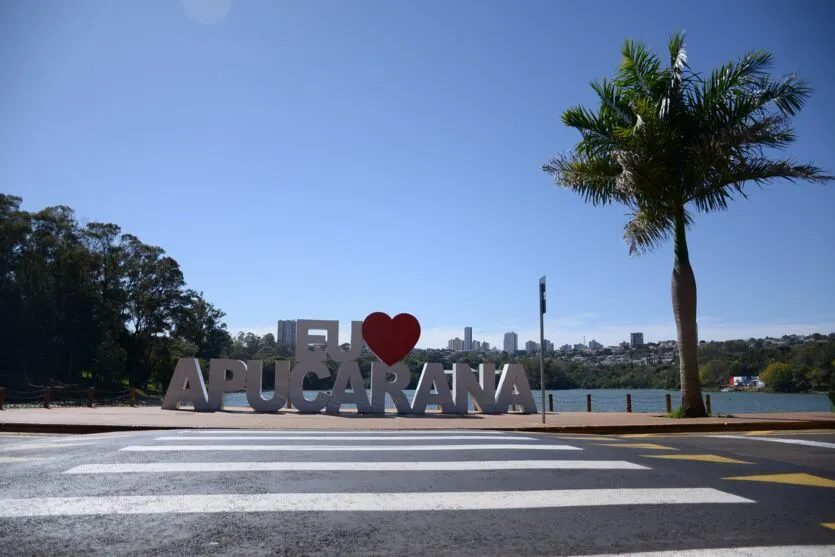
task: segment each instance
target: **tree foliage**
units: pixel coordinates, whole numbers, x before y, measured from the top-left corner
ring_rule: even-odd
[[[790,364],[783,362],[773,362],[767,365],[760,375],[761,380],[767,383],[770,389],[781,392],[791,391],[793,386],[794,372]]]
[[[159,247],[148,245],[111,223],[78,223],[71,208],[62,205],[31,213],[21,209],[21,198],[0,193],[0,330],[0,385],[25,387],[61,383],[71,385],[167,386],[176,357],[191,355],[210,359],[227,353],[232,343],[221,313],[198,292],[187,289],[179,265]]]

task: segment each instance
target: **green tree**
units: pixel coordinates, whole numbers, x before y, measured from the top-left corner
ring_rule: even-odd
[[[576,192],[593,205],[624,204],[632,213],[623,233],[631,255],[654,249],[672,236],[674,243],[674,262],[671,286],[673,312],[677,328],[681,383],[681,407],[686,417],[706,416],[699,383],[696,284],[689,256],[685,229],[693,222],[693,213],[725,210],[736,196],[746,197],[745,186],[778,179],[824,181],[832,179],[816,167],[780,158],[769,158],[767,151],[783,148],[795,141],[790,118],[802,108],[810,90],[806,83],[792,75],[774,81],[768,74],[773,55],[757,50],[705,74],[695,73],[688,65],[683,33],[675,33],[668,42],[668,64],[642,44],[627,39],[622,50],[622,60],[614,79],[591,83],[600,103],[596,112],[583,107],[568,108],[562,115],[563,124],[578,130],[582,138],[572,152],[552,158],[543,168],[560,185]]]
[[[132,235],[124,235],[125,253],[124,259],[126,304],[130,342],[128,350],[129,357],[128,378],[131,386],[146,386],[152,371],[152,357],[157,339],[173,332],[176,319],[185,300],[183,293],[184,279],[178,264],[174,259],[166,256],[162,248],[145,244]]]
[[[232,345],[232,339],[223,322],[224,312],[217,308],[203,297],[203,293],[188,289],[183,295],[183,304],[177,308],[175,319],[176,326],[175,330],[176,336],[193,344],[197,347],[196,356],[202,359],[218,358],[228,353]]]
[[[48,207],[33,213],[21,210],[21,198],[0,193],[0,316],[0,383],[13,389],[51,385],[73,389],[82,384],[115,387],[121,385],[147,386],[150,380],[159,384],[167,382],[178,356],[197,356],[205,359],[226,356],[232,341],[222,320],[224,314],[195,291],[186,290],[178,264],[160,248],[149,246],[110,223],[91,223],[80,227],[71,208],[63,206]]]
[[[780,392],[790,392],[794,390],[794,374],[792,366],[784,362],[771,362],[760,375],[760,379],[764,382],[769,390]]]
[[[701,366],[699,374],[701,384],[714,387],[727,384],[729,376],[729,367],[726,361],[714,359]]]

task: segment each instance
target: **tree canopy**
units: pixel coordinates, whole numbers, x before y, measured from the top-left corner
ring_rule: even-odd
[[[57,206],[30,213],[21,209],[22,198],[0,193],[0,322],[0,385],[27,387],[56,383],[74,385],[167,386],[176,358],[183,356],[218,357],[227,353],[233,344],[220,311],[195,290],[187,288],[179,264],[160,247],[148,245],[114,224],[93,222],[81,226],[70,207]]]

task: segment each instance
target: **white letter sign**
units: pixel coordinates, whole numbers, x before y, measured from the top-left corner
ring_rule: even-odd
[[[412,314],[400,313],[393,318],[382,312],[373,312],[362,321],[351,321],[351,340],[346,350],[339,345],[339,321],[300,319],[295,322],[295,364],[289,360],[275,361],[274,391],[270,399],[263,395],[263,362],[216,358],[209,361],[208,391],[197,358],[179,358],[162,404],[163,410],[178,410],[181,403],[191,403],[197,411],[223,411],[226,393],[245,392],[247,403],[257,413],[277,413],[286,407],[302,413],[341,413],[343,404],[353,406],[358,414],[380,414],[386,412],[386,399],[390,397],[398,414],[425,414],[428,406],[437,406],[442,414],[468,414],[471,396],[476,413],[506,413],[512,405],[521,407],[523,413],[536,413],[537,409],[523,365],[519,363],[504,364],[497,387],[495,364],[480,363],[477,376],[468,363],[454,363],[451,370],[445,370],[441,362],[424,363],[411,402],[404,391],[411,385],[418,368],[412,351],[420,339],[421,325]],[[333,361],[340,364],[330,393],[318,391],[313,400],[304,397],[304,382],[309,373],[321,380],[330,380]],[[367,365],[373,357],[379,361],[371,361],[370,374]],[[370,379],[370,394],[365,383]],[[292,322],[279,322],[281,327]]]

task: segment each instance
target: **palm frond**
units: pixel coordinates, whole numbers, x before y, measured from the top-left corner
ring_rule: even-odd
[[[700,212],[726,210],[733,198],[746,196],[746,187],[780,179],[822,182],[834,179],[813,165],[770,159],[773,149],[784,149],[796,140],[790,119],[803,108],[811,89],[806,82],[793,75],[774,80],[767,73],[773,62],[772,54],[756,50],[705,75],[694,72],[689,65],[683,31],[669,36],[667,66],[642,43],[626,40],[622,48],[622,60],[613,79],[591,83],[599,101],[596,110],[578,106],[567,109],[562,116],[563,123],[578,130],[582,138],[569,154],[554,157],[542,167],[561,186],[573,190],[593,205],[623,203],[633,214],[623,233],[632,254],[651,250],[676,233],[674,224],[684,211],[686,225],[691,217],[685,210],[690,203]]]
[[[621,171],[617,164],[608,157],[600,157],[586,158],[572,153],[567,155],[559,155],[551,158],[547,164],[543,165],[542,170],[552,175],[556,184],[571,190],[581,195],[585,201],[594,205],[605,205],[617,202],[628,204],[632,201],[617,188],[617,178]]]
[[[763,148],[770,148],[781,149],[786,147],[796,140],[796,136],[787,118],[781,114],[770,114],[760,118],[751,118],[748,122],[723,130],[716,134],[715,140],[726,153],[730,151],[741,157],[751,154],[762,155]]]
[[[706,181],[687,197],[687,202],[693,202],[699,211],[706,212],[727,209],[728,203],[736,194],[746,198],[744,189],[750,182],[760,186],[775,180],[784,179],[793,182],[800,180],[822,183],[833,180],[833,176],[826,175],[819,167],[807,164],[798,164],[789,160],[772,160],[765,157],[751,157],[736,161],[721,167],[716,167]]]
[[[567,126],[577,129],[582,134],[582,139],[576,147],[577,152],[585,156],[592,157],[600,153],[607,153],[615,143],[610,125],[598,114],[582,106],[566,109],[562,116],[562,122]]]
[[[686,35],[683,31],[679,31],[670,36],[668,43],[668,47],[670,58],[670,68],[674,70],[674,75],[680,81],[683,73],[687,65],[687,55],[685,47],[685,39]]]
[[[733,103],[735,94],[741,90],[749,89],[763,83],[763,80],[768,78],[767,70],[772,65],[773,57],[770,53],[760,50],[746,54],[740,61],[727,63],[713,71],[708,77],[701,82],[701,104],[715,107],[724,105],[728,103]]]
[[[764,77],[756,86],[755,96],[762,108],[773,102],[782,113],[793,117],[805,106],[805,102],[812,90],[807,81],[798,78],[794,75],[788,75],[778,82]]]
[[[627,245],[630,255],[637,255],[647,253],[657,248],[670,238],[674,230],[674,220],[669,213],[654,210],[650,207],[644,206],[633,212],[630,219],[624,227],[624,239]]]
[[[591,84],[592,89],[596,92],[600,100],[601,117],[607,116],[611,119],[624,125],[628,125],[633,118],[630,112],[630,106],[620,97],[620,89],[612,82],[604,78],[602,81],[593,81]]]
[[[617,73],[618,84],[625,89],[633,89],[645,96],[651,96],[656,85],[661,65],[659,57],[653,53],[642,43],[626,39],[622,48],[622,61]]]

